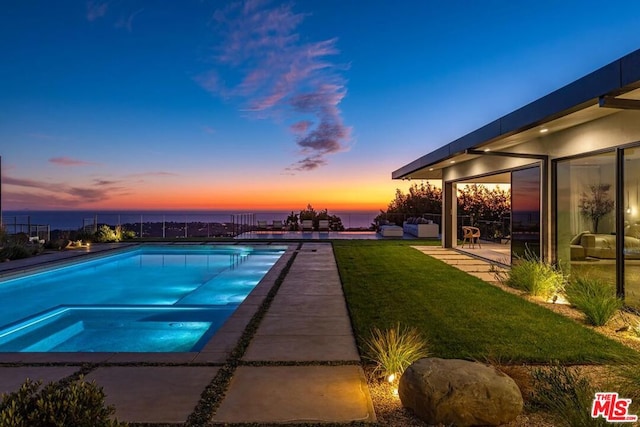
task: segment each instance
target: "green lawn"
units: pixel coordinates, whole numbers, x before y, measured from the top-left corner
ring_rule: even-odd
[[[333,246],[358,342],[362,349],[362,339],[368,336],[372,327],[387,328],[398,323],[417,327],[428,340],[431,355],[446,358],[462,358],[506,362],[546,362],[554,360],[564,363],[593,363],[614,360],[621,356],[630,357],[637,356],[635,352],[573,321],[497,288],[414,249],[410,245],[425,245],[423,241],[336,241]]]

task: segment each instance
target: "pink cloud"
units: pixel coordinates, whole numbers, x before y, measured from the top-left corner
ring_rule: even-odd
[[[179,176],[178,174],[164,171],[152,171],[150,172],[145,172],[126,175],[129,177],[137,177],[156,176]]]
[[[345,81],[341,74],[345,67],[336,64],[328,58],[339,54],[336,38],[315,42],[301,42],[304,38],[296,31],[307,15],[300,13],[295,13],[291,4],[270,5],[266,0],[249,0],[242,3],[234,3],[214,13],[214,20],[217,24],[219,43],[215,54],[216,69],[203,74],[196,79],[201,86],[211,93],[240,103],[240,109],[262,117],[278,120],[293,118],[297,122],[289,128],[297,136],[296,142],[305,158],[296,164],[294,170],[310,170],[327,164],[324,156],[346,150],[352,130],[343,124],[339,105],[346,94]],[[300,115],[313,115],[313,121]],[[313,129],[313,122],[320,123]]]
[[[79,166],[92,165],[96,165],[99,163],[90,162],[71,158],[67,157],[56,157],[54,158],[50,158],[48,162],[53,163],[58,165],[69,166]]]
[[[56,200],[68,202],[95,202],[109,199],[112,195],[118,195],[127,194],[129,190],[127,186],[122,185],[118,186],[116,181],[94,180],[94,185],[87,187],[73,186],[61,183],[40,180],[17,178],[9,176],[3,176],[3,184],[8,186],[19,187],[20,191],[9,190],[8,193],[16,195],[23,193],[30,194],[34,198],[52,198]],[[46,207],[50,203],[44,203]],[[37,193],[32,193],[34,189]]]
[[[307,130],[314,124],[310,121],[306,120],[302,120],[295,123],[290,126],[290,130],[293,132],[298,134],[307,132]]]
[[[286,169],[288,171],[310,171],[326,165],[327,161],[321,156],[317,155],[318,156],[313,156],[307,157],[295,163],[291,166]]]

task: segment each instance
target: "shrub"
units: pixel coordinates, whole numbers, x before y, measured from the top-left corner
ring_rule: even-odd
[[[600,279],[581,277],[576,280],[566,287],[565,291],[568,301],[586,315],[588,323],[597,326],[603,326],[610,320],[623,305],[622,300],[616,296],[614,287]]]
[[[509,271],[505,273],[506,277],[503,279],[508,286],[517,289],[522,290],[534,296],[538,296],[547,299],[563,289],[566,281],[565,277],[560,269],[548,263],[543,262],[535,255],[527,250],[524,257],[516,260]]]
[[[29,248],[24,245],[20,244],[12,244],[6,246],[0,250],[0,260],[7,260],[5,259],[14,260],[28,258],[34,254],[34,248]]]
[[[405,369],[415,361],[421,358],[428,356],[427,346],[425,341],[416,328],[410,328],[406,327],[401,329],[400,324],[398,324],[393,328],[382,331],[378,328],[374,328],[369,339],[365,340],[366,352],[369,354],[365,357],[376,363],[375,372],[382,376],[387,377],[393,374],[397,376],[403,373]]]
[[[59,250],[63,249],[64,248],[68,245],[69,241],[68,239],[59,238],[54,240],[53,239],[46,242],[44,246],[46,249]]]
[[[87,232],[88,231],[78,231],[76,232],[72,232],[69,237],[69,240],[74,241],[81,241],[91,243],[95,241],[96,241],[96,234]]]
[[[547,369],[543,368],[534,370],[533,375],[535,393],[532,400],[534,404],[549,411],[556,419],[558,426],[578,427],[597,426],[609,426],[608,422],[603,417],[591,418],[591,409],[596,390],[591,384],[587,378],[579,376],[564,366],[554,365]]]
[[[98,242],[114,242],[119,241],[119,237],[116,232],[118,230],[113,230],[107,225],[102,225],[95,234],[95,240]]]
[[[122,226],[117,226],[116,229],[116,235],[119,235],[119,240],[130,240],[136,238],[136,234],[133,230],[128,230]],[[119,227],[119,232],[118,230]]]
[[[109,418],[116,411],[112,406],[105,406],[103,389],[93,382],[89,383],[81,380],[66,383],[60,382],[53,382],[42,387],[42,381],[35,382],[27,379],[18,391],[2,396],[0,403],[0,426],[25,427],[65,426],[92,427],[123,426],[127,424]]]
[[[29,237],[28,233],[20,232],[9,236],[8,241],[12,244],[19,245],[23,245],[28,243],[29,241]]]

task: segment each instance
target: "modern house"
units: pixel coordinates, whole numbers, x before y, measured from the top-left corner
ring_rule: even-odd
[[[442,242],[444,247],[456,247],[459,239],[456,210],[457,186],[468,183],[510,183],[512,196],[511,241],[511,254],[520,254],[525,245],[546,260],[559,263],[573,276],[581,274],[597,275],[616,284],[618,294],[624,296],[627,304],[640,308],[640,50],[637,50],[545,96],[419,158],[393,172],[393,179],[441,180],[443,189]]]

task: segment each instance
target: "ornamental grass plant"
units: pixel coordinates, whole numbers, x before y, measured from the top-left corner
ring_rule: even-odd
[[[616,296],[614,286],[600,279],[584,277],[580,277],[565,287],[565,291],[567,299],[570,303],[585,314],[588,323],[595,326],[603,326],[622,308],[623,304],[622,300]]]
[[[534,406],[548,411],[554,416],[557,426],[576,427],[602,427],[610,425],[603,417],[592,418],[591,411],[593,400],[596,392],[602,390],[597,390],[586,377],[579,375],[566,366],[556,364],[546,368],[540,368],[533,371],[533,378],[535,393],[533,397]]]
[[[562,291],[566,283],[566,279],[561,269],[551,264],[541,261],[538,256],[527,250],[524,256],[515,260],[509,271],[505,273],[502,280],[507,286],[524,291],[531,295],[547,299]]]
[[[369,339],[365,339],[365,348],[367,353],[366,357],[377,365],[374,370],[374,373],[389,379],[392,375],[397,377],[403,373],[407,367],[417,360],[429,355],[426,342],[417,329],[412,327],[401,327],[398,322],[395,327],[384,330],[373,328]]]

